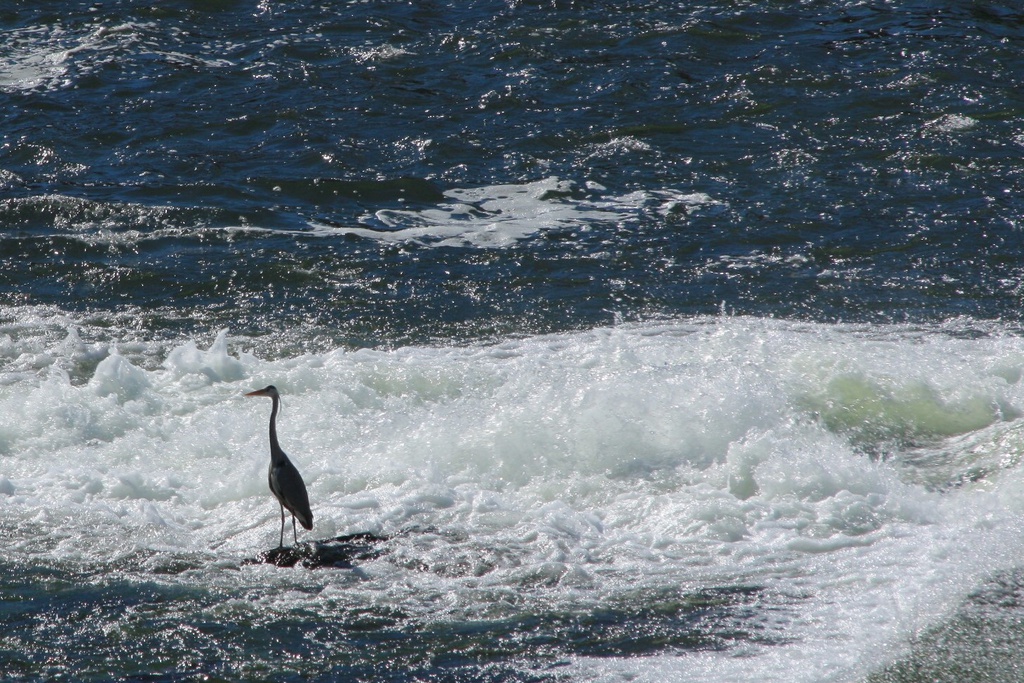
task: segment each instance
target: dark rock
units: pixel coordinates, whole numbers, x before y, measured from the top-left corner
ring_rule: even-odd
[[[281,567],[291,567],[297,564],[309,569],[324,568],[353,568],[355,561],[376,559],[385,553],[380,545],[389,539],[370,533],[356,533],[318,541],[305,542],[289,547],[279,547],[261,552],[254,558],[246,560],[242,564],[271,564]]]

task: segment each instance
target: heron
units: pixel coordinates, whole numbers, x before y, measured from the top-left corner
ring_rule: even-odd
[[[293,540],[297,543],[296,519],[307,531],[312,529],[313,517],[309,504],[307,491],[301,475],[282,449],[279,444],[276,431],[276,422],[280,401],[280,394],[275,386],[271,385],[262,389],[246,393],[246,397],[268,397],[272,399],[272,410],[270,418],[269,433],[271,460],[268,472],[268,481],[270,489],[279,502],[281,510],[281,530],[279,548],[283,548],[283,541],[285,522],[285,508],[291,513],[293,525]]]

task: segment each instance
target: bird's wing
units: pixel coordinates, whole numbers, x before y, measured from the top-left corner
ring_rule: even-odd
[[[270,474],[272,490],[277,494],[282,503],[296,518],[303,527],[308,530],[312,529],[313,516],[309,504],[307,491],[301,476],[298,471],[290,461],[286,461],[280,465],[273,467]]]

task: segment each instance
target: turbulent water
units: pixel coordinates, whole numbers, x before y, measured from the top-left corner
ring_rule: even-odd
[[[1017,680],[1020,676],[1024,594],[1024,95],[1024,14],[1012,2],[588,3],[0,2],[0,616],[0,679],[20,680],[924,682]],[[284,395],[279,438],[306,481],[315,522],[299,543],[372,533],[373,549],[331,569],[254,562],[279,542],[280,512],[267,487],[269,400],[242,397],[271,383]]]

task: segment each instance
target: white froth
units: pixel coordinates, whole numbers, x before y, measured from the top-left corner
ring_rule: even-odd
[[[5,32],[3,46],[0,50],[0,90],[12,91],[55,90],[71,86],[82,75],[93,72],[112,60],[112,54],[137,44],[141,39],[140,31],[149,25],[128,23],[111,26],[98,24],[77,30],[57,23],[52,25],[27,27]]]
[[[1024,406],[1024,339],[998,332],[966,336],[931,330],[795,324],[752,319],[720,318],[616,328],[473,347],[346,351],[264,360],[222,331],[208,348],[186,340],[165,353],[161,363],[144,368],[115,343],[102,351],[68,328],[64,341],[35,347],[52,358],[31,371],[8,336],[0,392],[0,523],[13,542],[0,549],[3,559],[106,562],[138,552],[192,554],[210,559],[195,579],[232,585],[278,575],[263,567],[225,574],[220,568],[277,542],[278,509],[266,488],[268,400],[242,398],[244,392],[274,383],[284,395],[280,440],[307,481],[319,538],[364,530],[393,533],[412,527],[435,530],[398,548],[393,562],[369,562],[358,575],[288,574],[330,591],[340,581],[339,601],[399,603],[404,611],[445,619],[498,616],[525,601],[586,606],[638,590],[685,592],[729,585],[756,586],[782,607],[767,609],[760,625],[781,643],[720,652],[627,659],[575,659],[570,666],[580,680],[853,680],[901,651],[908,639],[949,611],[984,575],[1011,564],[1024,548],[1021,410]],[[87,381],[72,381],[61,353],[98,360]],[[301,590],[285,602],[316,601]],[[981,462],[987,476],[966,477]]]
[[[553,230],[587,230],[595,224],[636,221],[644,212],[655,212],[664,215],[674,213],[692,213],[706,207],[723,205],[704,193],[686,193],[674,190],[662,190],[655,192],[636,192],[621,196],[605,195],[597,184],[588,184],[585,189],[570,181],[552,177],[529,183],[454,189],[445,192],[446,201],[435,208],[416,210],[381,210],[362,218],[360,226],[333,226],[316,223],[311,224],[313,233],[323,235],[349,234],[389,242],[416,242],[427,245],[490,248],[507,247],[527,237]]]
[[[968,131],[974,128],[978,125],[979,121],[971,117],[959,114],[944,114],[938,118],[925,123],[923,127],[925,131],[931,131],[945,133],[952,133]]]

